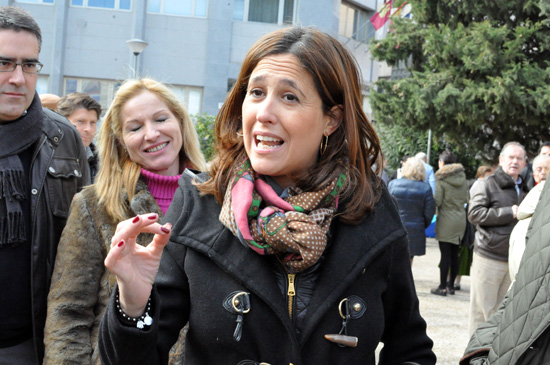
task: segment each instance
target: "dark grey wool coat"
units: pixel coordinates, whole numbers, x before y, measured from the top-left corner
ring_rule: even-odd
[[[99,324],[111,293],[116,283],[116,278],[104,267],[104,260],[110,247],[111,239],[118,223],[111,220],[103,207],[99,205],[95,188],[92,184],[75,196],[70,209],[70,215],[59,244],[48,300],[48,308],[44,340],[46,348],[44,364],[98,364],[99,360],[96,343]],[[140,179],[136,187],[136,192],[132,200],[128,203],[130,216],[149,213],[158,213],[161,218],[163,214],[144,181]],[[138,239],[138,243],[144,245],[151,241],[152,235],[141,235]]]
[[[426,334],[426,324],[420,315],[408,254],[406,234],[396,209],[386,189],[374,210],[360,225],[351,226],[333,219],[331,241],[324,258],[300,333],[296,331],[289,310],[289,297],[278,288],[274,270],[283,268],[269,264],[275,259],[271,256],[261,256],[243,245],[219,220],[220,206],[212,196],[200,196],[189,176],[184,175],[167,216],[174,224],[170,241],[165,249],[153,293],[154,324],[146,331],[123,325],[118,316],[112,298],[101,324],[98,347],[104,364],[163,364],[167,362],[168,350],[177,337],[180,329],[189,321],[184,353],[186,364],[256,364],[263,362],[274,365],[285,364],[375,364],[375,348],[381,342],[385,343],[380,355],[380,364],[399,364],[403,363],[434,364],[433,344]],[[337,305],[345,298],[355,302],[363,302],[364,313],[347,324],[347,334],[359,338],[357,347],[341,347],[324,339],[325,334],[336,334],[343,328]],[[237,315],[224,307],[224,300],[237,291],[249,292],[251,310],[243,315],[242,336],[238,342],[234,338]],[[295,280],[299,288],[300,273]]]

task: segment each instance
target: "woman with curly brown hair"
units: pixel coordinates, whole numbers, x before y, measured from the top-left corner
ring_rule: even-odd
[[[407,252],[407,240],[397,212],[383,184],[370,167],[376,162],[379,167],[379,140],[362,109],[359,75],[354,59],[336,39],[313,28],[292,27],[273,32],[258,41],[245,57],[239,77],[218,115],[215,130],[217,152],[210,173],[183,177],[167,217],[174,226],[156,224],[154,215],[140,215],[120,223],[105,264],[117,276],[118,288],[103,319],[100,337],[101,360],[106,364],[166,364],[168,351],[184,324],[190,323],[185,345],[185,360],[195,364],[333,364],[374,363],[377,345],[385,343],[380,353],[381,363],[435,363],[431,340],[426,336],[426,324],[420,315]],[[141,232],[156,233],[153,241],[146,248],[135,244],[135,237]]]

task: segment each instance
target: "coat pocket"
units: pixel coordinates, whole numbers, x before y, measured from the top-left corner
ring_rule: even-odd
[[[54,157],[48,169],[47,177],[46,181],[52,213],[56,217],[68,218],[69,209],[73,196],[77,193],[79,183],[82,173],[78,159],[65,157]]]

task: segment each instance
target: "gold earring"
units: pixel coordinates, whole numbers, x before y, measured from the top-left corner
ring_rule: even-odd
[[[322,138],[321,144],[319,148],[320,154],[323,155],[326,151],[328,144],[328,136],[324,135],[323,136],[323,140]]]

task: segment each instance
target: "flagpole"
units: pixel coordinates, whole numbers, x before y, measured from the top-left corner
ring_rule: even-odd
[[[391,18],[394,14],[398,14],[401,9],[407,4],[407,1],[404,1],[395,11],[392,15],[390,15]]]
[[[428,165],[430,160],[431,142],[432,136],[432,132],[431,127],[428,132],[428,138],[427,151],[426,156],[427,154],[427,159]]]

